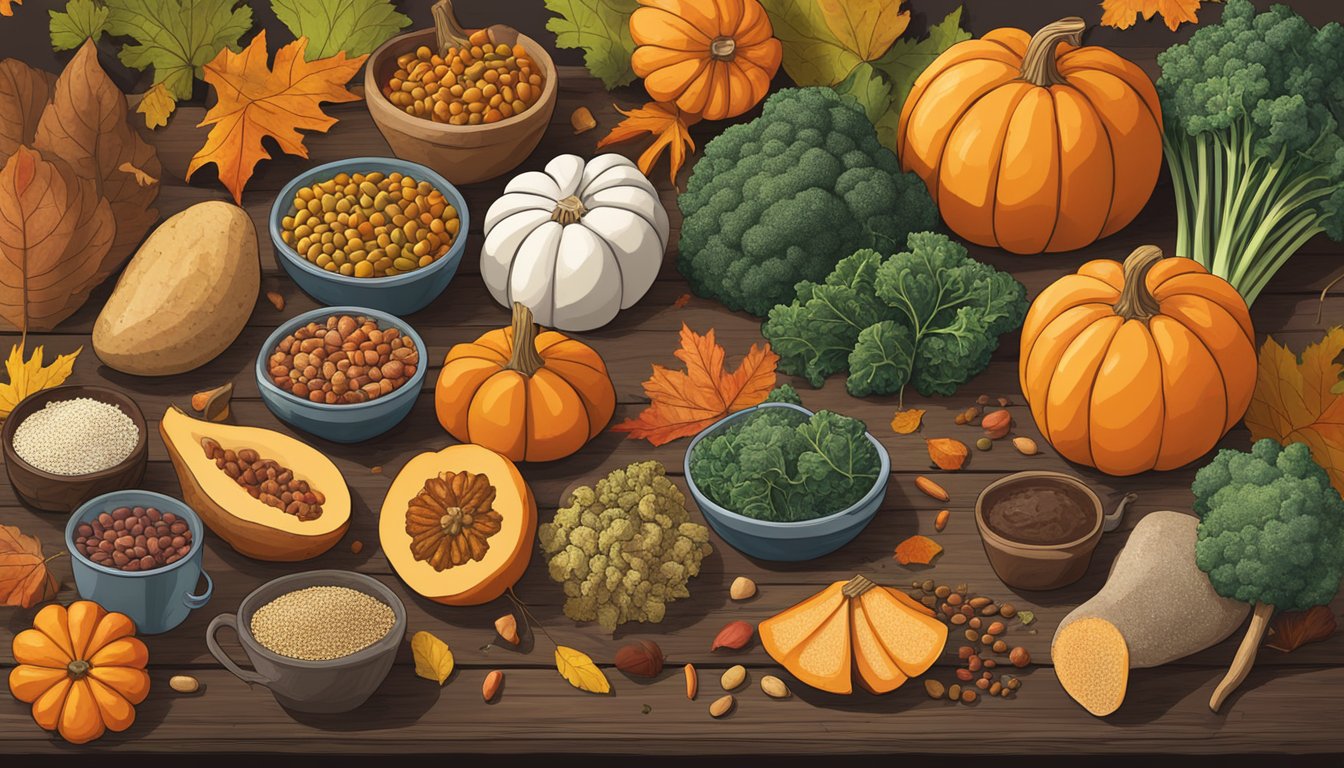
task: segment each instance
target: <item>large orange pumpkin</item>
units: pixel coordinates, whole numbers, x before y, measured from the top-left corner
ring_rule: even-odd
[[[1109,260],[1090,261],[1045,289],[1033,302],[1021,330],[1020,385],[1042,436],[1065,458],[1117,476],[1178,468],[1206,454],[1245,414],[1256,382],[1255,336],[1247,306],[1235,289],[1190,258],[1164,258],[1157,246],[1140,246],[1122,264]]]
[[[77,601],[67,608],[57,604],[46,605],[34,618],[33,627],[19,633],[13,638],[12,651],[17,664],[9,675],[9,690],[17,700],[32,704],[33,718],[44,729],[55,730],[70,743],[82,744],[98,738],[107,730],[124,731],[135,721],[135,707],[147,697],[151,681],[145,670],[149,654],[143,642],[136,638],[134,624],[125,614],[109,612],[91,601]]]
[[[605,428],[615,410],[615,390],[602,358],[590,347],[553,330],[539,333],[529,308],[514,302],[512,327],[489,331],[474,342],[455,345],[448,354],[436,385],[435,401],[437,417],[444,428],[458,440],[486,447],[514,461],[550,461],[573,454]]]
[[[639,0],[640,6],[630,15],[630,31],[637,46],[631,58],[632,69],[643,79],[646,90],[655,101],[676,103],[681,110],[713,121],[737,116],[751,109],[764,98],[781,63],[782,46],[775,36],[768,16],[758,0]]]
[[[1162,119],[1156,88],[1138,66],[1099,46],[1078,47],[1085,22],[1075,17],[1052,23],[1031,36],[1021,29],[1001,28],[947,49],[919,76],[903,107],[898,134],[898,152],[904,169],[922,176],[948,227],[967,240],[1021,254],[1075,250],[1115,232],[1133,220],[1152,194],[1162,161]]]

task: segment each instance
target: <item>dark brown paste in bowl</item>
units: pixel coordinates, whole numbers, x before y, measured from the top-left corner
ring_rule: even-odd
[[[993,493],[985,505],[983,514],[988,528],[1003,538],[1016,542],[1035,545],[1057,545],[1076,541],[1092,532],[1097,523],[1098,514],[1091,499],[1079,490],[1059,483],[1039,481],[1006,486]]]

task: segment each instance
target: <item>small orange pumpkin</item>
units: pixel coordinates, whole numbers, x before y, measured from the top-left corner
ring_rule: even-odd
[[[1232,286],[1189,258],[1164,259],[1160,249],[1152,245],[1138,247],[1123,263],[1095,259],[1046,288],[1033,302],[1022,328],[1019,381],[1035,421],[1045,439],[1066,459],[1115,475],[1130,475],[1153,469],[1174,470],[1204,455],[1242,418],[1250,402],[1257,376],[1254,331],[1245,301]]]
[[[602,358],[590,347],[553,330],[539,333],[530,309],[514,302],[512,327],[490,331],[471,343],[457,344],[449,351],[436,385],[435,401],[437,417],[445,429],[457,439],[491,449],[514,461],[550,461],[573,454],[605,428],[615,410],[615,390]]]
[[[1078,47],[1085,22],[1075,16],[1047,25],[1031,37],[1021,29],[1001,28],[951,47],[920,74],[902,109],[898,132],[898,151],[904,170],[916,172],[925,182],[948,227],[967,240],[1021,254],[1076,250],[1125,226],[1140,212],[1154,189],[1162,161],[1162,118],[1155,86],[1138,66],[1101,47]]]
[[[675,102],[682,111],[715,121],[743,114],[762,101],[781,62],[782,47],[759,0],[639,0],[640,6],[630,15],[630,31],[637,46],[631,58],[632,69],[643,79],[646,90],[656,102]]]
[[[16,663],[9,676],[9,690],[17,700],[32,704],[33,718],[44,729],[58,731],[65,740],[79,745],[101,737],[106,730],[124,731],[134,723],[136,706],[146,698],[151,684],[146,670],[148,650],[135,635],[134,623],[124,614],[107,611],[92,601],[77,601],[67,608],[57,604],[46,605],[34,618],[33,627],[17,634],[11,646]]]

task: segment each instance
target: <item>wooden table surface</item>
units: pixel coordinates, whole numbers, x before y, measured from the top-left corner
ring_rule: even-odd
[[[36,727],[26,705],[0,694],[0,754],[97,752],[467,753],[764,754],[899,752],[1116,753],[1344,752],[1344,634],[1287,655],[1265,649],[1246,683],[1219,715],[1208,711],[1208,697],[1232,656],[1235,639],[1160,669],[1133,672],[1124,708],[1104,721],[1088,714],[1064,694],[1050,666],[1049,643],[1059,619],[1098,589],[1133,523],[1154,509],[1190,510],[1193,468],[1120,480],[1067,464],[1043,443],[1042,455],[1022,457],[1004,441],[987,453],[975,452],[966,470],[936,476],[952,495],[950,505],[937,504],[914,489],[913,477],[930,471],[923,436],[974,436],[953,425],[953,417],[981,394],[1010,397],[1019,433],[1039,439],[1017,388],[1017,336],[1005,337],[989,368],[949,398],[910,396],[906,404],[928,409],[923,434],[899,437],[888,428],[894,398],[850,398],[838,376],[817,391],[794,379],[808,407],[830,408],[864,419],[891,454],[893,476],[884,505],[860,538],[830,556],[797,565],[753,561],[712,537],[714,551],[690,586],[692,598],[671,604],[661,625],[627,624],[613,636],[562,615],[562,595],[538,554],[516,589],[556,641],[586,651],[605,668],[614,688],[607,697],[580,693],[554,671],[550,645],[542,638],[520,650],[491,646],[493,619],[512,608],[505,598],[474,608],[444,607],[417,597],[398,580],[377,544],[376,513],[393,476],[410,457],[453,442],[435,421],[431,394],[437,363],[411,416],[389,433],[362,445],[342,446],[306,437],[335,460],[353,490],[353,520],[346,539],[320,558],[298,565],[252,561],[209,537],[204,565],[215,581],[214,601],[169,633],[148,638],[153,689],[131,729],[76,749]],[[1028,648],[1036,664],[1023,672],[1020,696],[968,705],[929,699],[918,680],[886,696],[837,696],[809,690],[777,667],[755,641],[738,652],[709,652],[710,641],[726,622],[758,622],[834,581],[857,573],[903,587],[927,577],[1033,609],[1038,620],[1028,628],[1014,622],[1009,639]],[[355,569],[384,581],[405,600],[410,632],[430,630],[453,646],[458,669],[444,688],[415,676],[407,643],[382,688],[355,713],[321,716],[287,712],[262,688],[250,688],[220,667],[206,651],[203,632],[214,614],[234,611],[245,594],[275,576],[315,568]],[[227,352],[198,371],[162,380],[125,376],[100,365],[90,345],[90,328],[110,288],[105,286],[57,332],[28,338],[52,354],[85,347],[69,383],[108,385],[131,393],[146,414],[152,436],[145,488],[176,495],[180,488],[155,427],[168,404],[186,405],[192,392],[234,380],[234,422],[291,432],[260,403],[251,367],[259,346],[280,321],[316,306],[279,271],[266,235],[267,214],[276,191],[303,167],[349,156],[390,154],[361,103],[327,107],[340,121],[328,135],[309,135],[310,160],[281,156],[261,163],[244,197],[261,239],[264,289],[286,297],[283,311],[261,298],[244,332]],[[1105,536],[1083,581],[1050,593],[1016,593],[1000,583],[986,561],[970,512],[980,489],[1006,472],[1047,468],[1076,473],[1110,503],[1131,490],[1140,494],[1121,531]],[[655,177],[672,220],[672,241],[661,277],[643,300],[602,330],[581,335],[606,358],[618,395],[617,421],[635,415],[646,403],[641,387],[652,363],[671,365],[681,323],[701,332],[714,327],[732,362],[760,337],[758,320],[698,298],[674,307],[688,287],[674,269],[679,215],[666,175]],[[1299,348],[1320,336],[1315,295],[1339,268],[1340,246],[1317,238],[1271,284],[1252,310],[1257,330]],[[679,478],[687,439],[657,448],[608,431],[566,461],[522,467],[547,520],[572,490],[634,460],[659,459]],[[1078,253],[1026,258],[972,247],[973,256],[1015,274],[1032,295],[1088,258],[1121,258],[1140,242],[1173,247],[1175,226],[1166,179],[1138,220],[1123,232]],[[509,321],[481,285],[476,261],[481,235],[472,230],[460,273],[438,301],[408,319],[430,346],[428,360],[441,361],[448,348]],[[563,70],[555,118],[541,148],[519,170],[538,168],[560,151],[592,155],[597,137],[616,120],[609,95],[580,68]],[[158,207],[164,217],[201,200],[227,198],[207,169],[188,186],[181,180],[188,158],[201,144],[200,107],[182,107],[168,127],[151,135],[165,167]],[[617,647],[633,638],[655,638],[667,655],[667,669],[653,682],[633,681],[610,667]],[[29,511],[1,484],[0,521],[40,537],[48,553],[61,550],[65,516]],[[934,514],[947,505],[952,521],[938,537],[946,552],[929,568],[902,568],[892,558],[893,546],[914,532],[933,534]],[[722,668],[746,664],[750,682],[731,717],[713,721],[706,712]],[[35,611],[12,609],[0,621],[0,672],[12,664],[10,638],[29,624]],[[476,227],[504,183],[499,180],[464,188]],[[582,104],[595,110],[601,129],[575,137],[567,122],[572,109]],[[756,685],[764,674],[782,675],[796,694],[789,700],[768,700]],[[492,668],[507,673],[502,694],[492,706],[481,702],[480,683]],[[756,580],[760,594],[743,604],[728,600],[728,585],[740,574]],[[197,676],[204,690],[190,697],[171,692],[167,679],[179,672]],[[64,603],[76,599],[68,557],[53,562]],[[950,684],[958,644],[954,635],[931,676]],[[701,695],[687,701],[680,668],[690,661],[701,671]],[[1344,296],[1325,301],[1325,324],[1344,322]],[[1155,48],[1119,49],[1153,73]],[[1237,427],[1221,444],[1245,449],[1249,433]],[[976,734],[974,738],[932,739],[946,733]]]

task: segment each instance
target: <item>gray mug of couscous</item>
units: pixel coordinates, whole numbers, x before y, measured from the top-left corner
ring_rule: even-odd
[[[294,711],[320,713],[346,712],[363,704],[383,682],[391,668],[406,630],[405,607],[397,596],[381,582],[353,571],[318,570],[284,576],[266,583],[243,599],[236,614],[220,614],[208,626],[206,640],[210,652],[223,666],[246,683],[267,686],[279,704]],[[233,628],[255,672],[242,668],[220,647],[216,635],[224,627]]]

